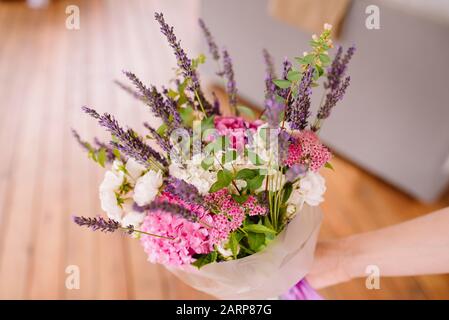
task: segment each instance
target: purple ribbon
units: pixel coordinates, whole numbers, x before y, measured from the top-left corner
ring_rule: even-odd
[[[281,296],[281,299],[286,300],[324,300],[324,298],[320,295],[318,293],[315,289],[312,288],[305,278],[301,280],[286,293]]]

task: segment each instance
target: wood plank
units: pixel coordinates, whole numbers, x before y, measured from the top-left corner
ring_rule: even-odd
[[[44,128],[45,114],[42,109],[33,107],[37,105],[45,106],[46,100],[45,92],[48,88],[43,90],[42,86],[45,82],[45,71],[49,65],[51,57],[47,54],[47,50],[40,50],[36,56],[33,50],[36,43],[43,42],[44,48],[48,48],[51,41],[51,32],[44,20],[40,20],[36,12],[23,17],[28,19],[27,25],[20,22],[29,45],[26,49],[20,44],[23,55],[15,55],[8,58],[12,61],[22,62],[29,66],[23,73],[28,76],[27,85],[16,89],[15,94],[19,97],[25,93],[23,103],[24,112],[16,126],[19,130],[10,139],[16,144],[17,154],[10,172],[11,178],[8,188],[8,192],[5,210],[8,217],[2,224],[3,232],[0,267],[0,298],[20,299],[25,297],[30,258],[34,249],[34,245],[31,241],[35,228],[35,219],[34,210],[37,200],[34,196],[39,176],[38,160],[36,156],[39,152],[40,138]],[[36,72],[29,73],[33,66],[36,65]],[[32,33],[37,29],[42,29],[38,35]],[[26,61],[32,61],[33,65],[28,65]],[[21,56],[23,61],[17,60]]]

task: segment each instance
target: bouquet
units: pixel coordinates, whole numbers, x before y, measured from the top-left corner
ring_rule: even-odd
[[[204,22],[199,20],[213,59],[219,64],[217,75],[225,81],[230,110],[227,116],[221,113],[220,103],[214,93],[210,103],[200,85],[198,69],[205,61],[205,55],[190,60],[161,12],[154,15],[178,60],[175,77],[169,87],[160,89],[144,85],[132,72],[124,72],[132,86],[118,82],[119,86],[144,103],[164,123],[156,129],[145,122],[147,134],[143,136],[130,128],[123,128],[111,114],[100,114],[88,107],[82,108],[112,135],[109,144],[95,139],[94,143],[85,142],[75,130],[74,136],[92,159],[103,167],[109,167],[99,188],[101,206],[108,218],[74,216],[74,222],[79,225],[106,232],[122,231],[139,240],[150,262],[162,264],[196,288],[222,298],[264,298],[278,296],[306,275],[311,262],[321,219],[318,206],[323,200],[325,181],[318,171],[324,167],[331,168],[331,152],[318,138],[319,130],[347,89],[351,78],[345,76],[348,63],[354,52],[354,46],[345,51],[339,47],[334,58],[330,58],[328,50],[333,47],[331,39],[331,26],[326,24],[321,35],[311,37],[311,51],[295,58],[295,65],[285,58],[281,77],[277,77],[270,54],[265,50],[263,54],[267,71],[265,81],[265,107],[258,117],[247,107],[238,104],[237,91],[232,62],[227,49],[220,51]],[[315,119],[311,120],[311,93],[324,77],[324,94]]]

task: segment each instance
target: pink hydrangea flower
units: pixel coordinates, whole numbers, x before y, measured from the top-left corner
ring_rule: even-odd
[[[208,253],[213,249],[209,240],[209,231],[199,223],[189,221],[182,217],[167,212],[157,211],[147,215],[141,227],[143,231],[169,237],[174,239],[166,239],[143,235],[141,238],[141,242],[150,262],[163,264],[173,266],[181,266],[186,264],[190,264],[195,261],[193,254],[204,254]]]
[[[240,117],[232,117],[216,116],[214,119],[214,125],[219,135],[229,137],[231,146],[233,148],[239,150],[243,149],[248,140],[247,134],[254,134],[259,126],[263,124],[264,121],[258,120],[251,122],[246,121]]]
[[[172,239],[159,238],[147,235],[142,235],[141,242],[150,262],[176,266],[190,264],[196,260],[192,257],[196,254],[206,254],[214,250],[214,245],[220,244],[228,238],[230,233],[241,226],[246,215],[266,215],[267,209],[258,204],[256,197],[250,196],[246,202],[241,205],[236,202],[229,193],[227,189],[223,189],[217,192],[206,195],[205,203],[214,207],[217,212],[211,213],[204,206],[188,203],[174,195],[164,191],[155,201],[164,201],[179,205],[187,209],[198,217],[198,221],[191,221],[181,216],[160,210],[148,213],[141,226],[142,231],[167,237]]]
[[[317,136],[314,132],[308,130],[304,130],[293,134],[293,137],[297,140],[289,146],[287,159],[284,161],[285,165],[290,166],[297,164],[303,164],[307,165],[312,171],[316,172],[322,167],[331,159],[332,155],[328,148],[322,144]]]

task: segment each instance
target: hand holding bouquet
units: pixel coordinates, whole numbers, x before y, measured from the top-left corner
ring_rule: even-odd
[[[100,186],[100,201],[109,219],[74,217],[77,224],[106,232],[121,230],[140,240],[150,262],[163,264],[193,286],[220,297],[265,298],[281,294],[305,275],[311,262],[321,217],[317,207],[323,200],[325,181],[318,171],[323,167],[330,167],[331,152],[320,141],[317,134],[336,103],[341,100],[349,84],[349,77],[344,78],[348,63],[354,51],[352,46],[344,55],[341,47],[332,62],[329,56],[331,26],[327,25],[320,36],[313,36],[311,42],[312,50],[297,58],[294,67],[288,60],[284,60],[282,76],[278,79],[268,52],[264,52],[267,69],[264,112],[256,121],[250,109],[237,104],[237,92],[232,63],[227,50],[220,52],[204,22],[200,20],[212,57],[220,67],[217,74],[224,79],[232,115],[221,115],[219,102],[215,95],[212,103],[207,100],[199,82],[198,69],[205,59],[203,55],[194,60],[189,59],[162,14],[156,13],[155,17],[175,54],[178,64],[174,85],[161,91],[153,86],[146,86],[132,73],[124,72],[134,86],[119,85],[150,108],[164,122],[158,129],[145,124],[149,134],[143,137],[130,128],[125,129],[109,114],[100,114],[87,106],[82,109],[111,133],[111,140],[108,144],[95,140],[94,144],[83,141],[74,130],[74,135],[92,159],[102,166],[110,166]],[[324,83],[325,93],[315,119],[310,124],[312,88],[318,85],[321,77],[325,78]]]

